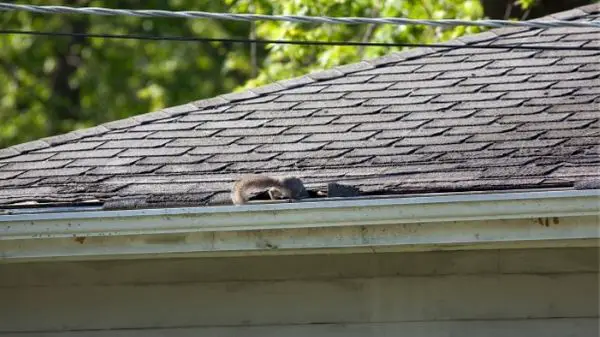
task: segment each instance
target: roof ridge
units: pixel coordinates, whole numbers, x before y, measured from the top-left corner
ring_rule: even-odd
[[[200,109],[215,108],[233,103],[256,98],[281,91],[296,88],[308,84],[340,78],[351,73],[383,67],[393,63],[415,59],[450,49],[456,46],[473,44],[534,29],[526,27],[503,27],[476,34],[463,36],[440,44],[449,46],[446,48],[440,48],[420,47],[398,52],[393,52],[383,56],[314,72],[294,78],[277,81],[266,85],[238,92],[224,94],[214,97],[165,108],[160,110],[105,123],[90,128],[80,129],[65,133],[11,146],[0,150],[0,159],[12,157],[91,136],[98,136],[111,131],[135,126],[181,115]],[[579,18],[595,12],[600,12],[600,3],[597,3],[553,14],[529,21],[543,20],[550,18],[566,20]]]

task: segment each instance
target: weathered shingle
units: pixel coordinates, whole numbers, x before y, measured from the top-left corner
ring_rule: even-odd
[[[203,204],[226,194],[233,180],[246,173],[264,172],[279,176],[296,175],[310,183],[342,182],[375,193],[397,193],[515,189],[572,185],[583,179],[599,178],[600,169],[600,50],[580,50],[577,46],[600,47],[600,35],[597,29],[568,27],[544,29],[506,28],[460,38],[443,49],[420,48],[323,71],[253,89],[189,103],[0,150],[0,205],[23,201],[72,202],[89,199],[112,200],[130,196],[159,199],[175,195]],[[559,46],[573,48],[568,50],[488,49],[482,47],[490,45],[521,43],[534,46]],[[587,20],[600,15],[600,5],[559,14],[569,20]],[[459,48],[466,43],[483,48]]]

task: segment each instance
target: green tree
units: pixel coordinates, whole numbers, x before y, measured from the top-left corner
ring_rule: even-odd
[[[262,14],[329,16],[384,17],[406,17],[424,19],[433,19],[452,18],[470,20],[481,19],[483,11],[478,0],[406,0],[402,1],[386,0],[311,0],[289,1],[245,0],[226,0],[232,11],[243,12],[255,11]],[[478,27],[466,27],[440,28],[424,26],[366,25],[322,25],[295,23],[270,22],[259,22],[255,27],[257,37],[265,39],[321,40],[411,43],[429,43],[445,41],[469,33],[475,33],[482,30]],[[402,48],[343,46],[268,45],[266,55],[259,67],[258,76],[246,83],[243,87],[253,87],[277,80],[301,75],[316,70],[358,61],[362,59],[381,56]]]
[[[251,74],[242,68],[228,66],[234,59],[238,65],[249,55],[248,46],[217,43],[201,43],[133,40],[68,38],[18,35],[0,35],[0,148],[13,144],[35,139],[159,109],[165,107],[217,95],[231,90],[248,79]],[[174,35],[213,37],[245,37],[249,31],[249,25],[243,22],[150,18],[33,14],[25,12],[0,13],[0,28],[5,29],[83,33]],[[228,7],[220,1],[205,1],[201,3],[192,0],[96,1],[85,0],[43,1],[21,1],[31,4],[147,9],[196,10],[219,12],[227,11]]]
[[[67,131],[224,93],[237,89],[252,87],[334,66],[383,55],[401,48],[333,46],[264,45],[253,46],[238,44],[69,38],[55,38],[19,35],[0,35],[0,147]],[[477,27],[438,28],[421,26],[367,25],[318,25],[266,21],[253,24],[225,21],[93,16],[81,15],[39,15],[23,12],[0,13],[0,28],[60,32],[199,36],[206,37],[256,37],[266,39],[321,40],[426,43],[437,42],[480,31]],[[346,16],[477,19],[482,17],[483,11],[478,0],[284,0],[278,1],[256,0],[195,1],[189,0],[49,0],[21,1],[21,3],[142,9],[193,10],[220,12]]]

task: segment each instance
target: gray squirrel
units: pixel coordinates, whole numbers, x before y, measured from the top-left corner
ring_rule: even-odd
[[[264,175],[247,175],[242,177],[237,181],[234,184],[231,194],[232,201],[236,205],[247,204],[251,192],[253,192],[266,190],[272,200],[285,199],[296,200],[305,197],[307,193],[303,184],[299,178],[294,177],[276,178]]]

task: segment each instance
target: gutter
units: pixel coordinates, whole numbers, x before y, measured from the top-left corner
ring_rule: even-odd
[[[109,211],[95,210],[6,215],[0,216],[0,262],[12,262],[46,260],[73,260],[178,257],[183,256],[214,256],[284,254],[339,253],[365,251],[369,252],[552,247],[600,247],[600,190],[564,190],[524,192],[440,195],[436,196],[406,196],[383,199],[331,199],[309,202],[224,206]]]

